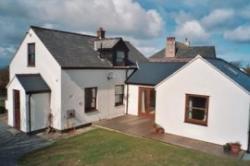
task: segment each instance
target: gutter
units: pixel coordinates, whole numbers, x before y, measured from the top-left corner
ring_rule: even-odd
[[[28,122],[29,124],[28,123],[29,127],[29,135],[31,132],[31,95],[33,94],[29,94],[28,97],[28,120],[29,118]]]
[[[128,101],[129,97],[128,95],[129,91],[129,86],[127,83],[127,87],[126,98],[126,115],[128,115],[128,109],[129,99]],[[128,68],[126,71],[126,81],[128,77]]]

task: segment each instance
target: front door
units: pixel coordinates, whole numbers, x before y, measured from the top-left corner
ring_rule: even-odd
[[[147,117],[154,118],[155,112],[155,90],[152,88],[148,88],[140,87],[139,90],[139,116],[143,116]]]
[[[14,102],[13,100],[14,106],[13,104],[14,112],[14,127],[19,130],[20,130],[20,92],[18,90],[14,90],[13,93],[13,98]]]

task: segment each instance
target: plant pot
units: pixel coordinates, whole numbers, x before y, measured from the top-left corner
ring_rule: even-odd
[[[164,134],[165,133],[163,128],[159,127],[157,128],[156,129],[156,133],[160,134]]]
[[[233,143],[230,145],[231,153],[231,154],[235,155],[239,155],[239,153],[241,150],[241,145],[237,143]]]

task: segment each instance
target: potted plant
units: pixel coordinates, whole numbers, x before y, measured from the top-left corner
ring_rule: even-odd
[[[226,154],[230,153],[231,149],[230,143],[225,143],[227,144],[223,145],[223,149],[224,153],[228,153]]]
[[[231,154],[236,155],[238,155],[241,150],[241,144],[238,142],[234,142],[236,143],[232,143],[230,144]]]

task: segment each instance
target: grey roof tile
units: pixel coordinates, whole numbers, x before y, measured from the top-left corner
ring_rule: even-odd
[[[204,58],[216,58],[216,54],[215,47],[213,46],[186,46],[186,45],[182,43],[177,41],[176,44],[176,57],[174,58],[193,58],[198,55],[202,56]],[[163,58],[165,57],[165,48],[164,48],[150,57],[150,59],[154,59]]]
[[[236,67],[222,59],[208,59],[209,62],[226,75],[240,85],[249,92],[250,92],[250,76],[245,73]]]
[[[94,50],[94,43],[96,40],[96,36],[87,35],[75,33],[49,29],[33,26],[31,27],[41,40],[49,51],[54,57],[61,67],[65,68],[70,67],[98,67],[109,68],[113,65],[106,59],[100,59],[98,52]],[[146,58],[137,50],[134,48],[129,51],[129,59],[133,60],[138,59],[140,60]],[[132,45],[129,46],[133,47]]]
[[[111,38],[107,39],[97,40],[94,42],[95,46],[95,50],[102,49],[111,49],[122,39],[120,38],[113,38],[109,39]]]
[[[139,64],[139,69],[136,70],[134,74],[130,77],[128,79],[126,82],[126,83],[131,84],[152,85],[152,86],[156,85],[166,78],[172,74],[180,68],[186,63],[182,62],[177,62],[165,63],[155,62],[151,62],[149,63],[145,63]]]

